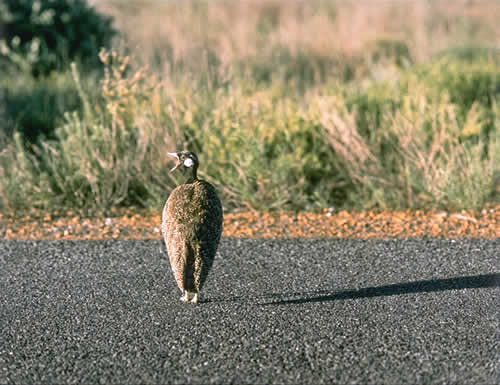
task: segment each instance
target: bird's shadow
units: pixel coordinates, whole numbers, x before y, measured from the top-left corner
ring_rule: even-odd
[[[262,295],[258,295],[253,298],[261,305],[288,305],[312,303],[319,303],[332,301],[378,297],[390,296],[417,293],[425,293],[455,290],[500,287],[500,273],[487,274],[449,278],[422,280],[361,288],[336,291],[332,290],[310,291],[311,292],[271,293]],[[238,302],[248,300],[248,298],[243,296],[235,296],[227,298],[213,298],[207,302]]]

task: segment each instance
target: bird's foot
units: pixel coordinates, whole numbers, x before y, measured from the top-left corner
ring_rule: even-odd
[[[182,295],[180,299],[183,302],[190,302],[189,293],[188,291],[184,291],[183,297]]]
[[[190,298],[190,292],[186,291],[184,291],[184,293],[182,297],[179,299],[183,302],[197,304],[199,300],[199,293],[193,293],[193,296],[194,297]]]

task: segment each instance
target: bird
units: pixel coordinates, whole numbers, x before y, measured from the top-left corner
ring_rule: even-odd
[[[170,170],[171,173],[175,171],[180,174],[181,183],[171,192],[163,208],[161,230],[166,247],[172,271],[177,285],[182,292],[181,301],[196,304],[200,299],[200,292],[205,282],[214,260],[221,236],[223,224],[223,211],[222,204],[213,185],[197,177],[199,162],[198,157],[194,152],[186,151],[180,152],[168,152],[168,155],[173,156],[177,161],[176,165]]]

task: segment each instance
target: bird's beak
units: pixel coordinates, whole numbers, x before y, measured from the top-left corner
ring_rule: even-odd
[[[171,172],[175,171],[182,163],[180,162],[179,157],[177,153],[173,153],[169,152],[167,154],[176,158],[177,160],[177,164],[169,171]]]

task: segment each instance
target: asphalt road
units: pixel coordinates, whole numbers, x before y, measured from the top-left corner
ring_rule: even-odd
[[[420,383],[496,384],[499,378],[500,240],[267,240],[223,239],[216,262],[206,285],[204,303],[196,305],[181,303],[165,255],[160,252],[159,241],[0,241],[0,383],[32,384],[95,383],[115,384],[216,383],[342,384],[353,383],[413,384]]]

